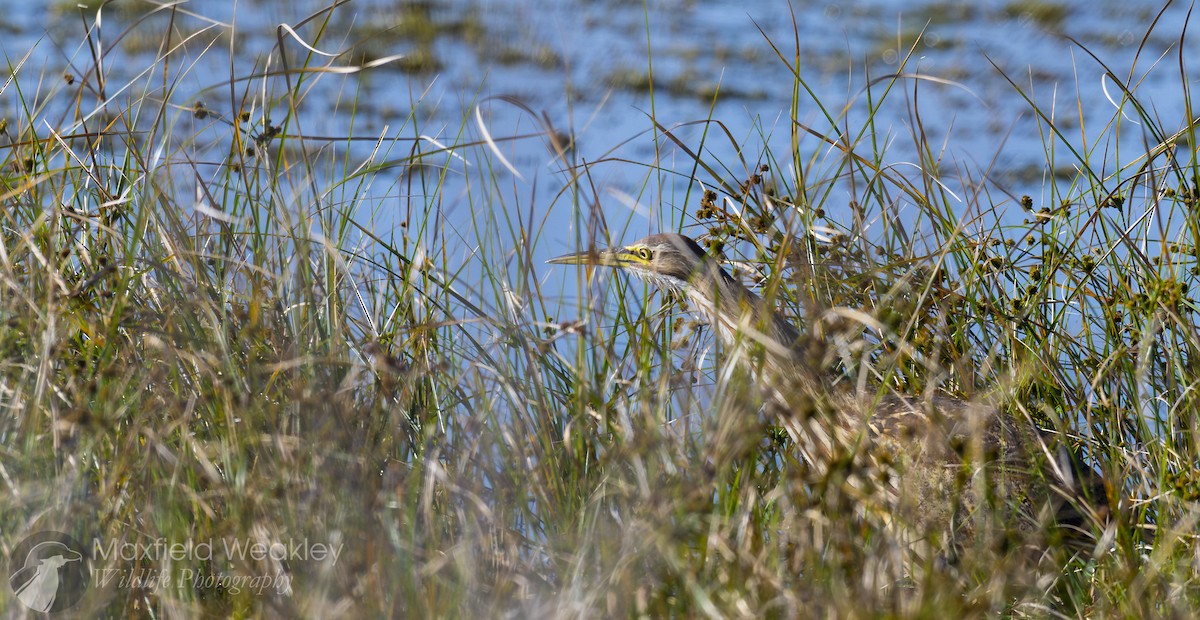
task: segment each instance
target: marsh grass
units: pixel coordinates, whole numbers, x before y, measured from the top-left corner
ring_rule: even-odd
[[[1122,502],[1113,533],[1085,557],[1051,551],[1052,569],[1030,576],[1026,564],[998,549],[966,550],[951,569],[931,558],[913,565],[909,581],[888,580],[900,553],[872,522],[845,518],[856,500],[832,479],[814,479],[761,405],[762,395],[689,316],[634,282],[577,271],[547,280],[530,247],[560,240],[509,196],[506,163],[463,126],[452,147],[474,155],[469,171],[437,144],[384,139],[365,162],[350,157],[353,126],[340,149],[305,138],[307,87],[337,62],[294,51],[212,90],[204,107],[173,88],[188,66],[168,52],[135,81],[117,88],[96,64],[74,83],[30,72],[15,61],[5,97],[18,103],[4,127],[0,237],[0,482],[0,546],[7,556],[28,533],[52,529],[106,545],[224,541],[340,544],[338,561],[183,557],[92,558],[95,569],[145,570],[172,583],[94,585],[77,608],[81,616],[658,616],[1190,616],[1200,605],[1196,568],[1196,283],[1200,242],[1195,129],[1184,119],[1155,119],[1130,87],[1103,138],[1085,147],[1030,101],[1046,139],[1047,171],[1067,149],[1079,172],[1062,181],[1047,174],[1040,197],[1010,196],[983,171],[942,159],[915,116],[909,129],[919,166],[888,166],[888,128],[851,124],[839,105],[810,100],[797,55],[783,42],[767,42],[795,83],[793,118],[817,105],[819,126],[793,125],[786,153],[763,148],[753,160],[721,161],[656,123],[657,142],[692,153],[697,181],[672,207],[681,222],[768,294],[818,342],[816,362],[847,383],[903,393],[989,398],[1063,436],[1110,479],[1109,500]],[[578,244],[625,240],[596,207],[590,168],[559,147],[564,171],[558,207],[578,210]],[[476,238],[468,261],[450,249],[443,210],[448,177],[461,175]],[[854,105],[903,106],[915,89],[937,86],[898,73],[869,80]],[[203,577],[270,576],[290,590],[194,586]],[[1141,142],[1119,139],[1123,114],[1142,123]],[[297,29],[320,49],[325,13]],[[712,118],[703,139],[741,145]],[[561,301],[558,282],[578,282],[579,307]],[[36,121],[50,109],[64,109],[53,131]],[[336,102],[346,112],[360,103],[352,91]],[[8,613],[20,613],[9,589],[0,589]],[[160,49],[182,49],[167,28]],[[400,196],[401,222],[384,202]],[[416,113],[404,125],[421,133]]]

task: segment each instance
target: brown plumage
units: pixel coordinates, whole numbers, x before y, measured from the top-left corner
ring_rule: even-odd
[[[615,267],[684,296],[714,327],[721,340],[733,349],[761,347],[764,356],[736,355],[741,360],[762,359],[751,368],[764,386],[771,409],[791,436],[815,476],[844,475],[843,486],[858,497],[858,516],[879,518],[900,528],[912,544],[944,553],[968,546],[998,542],[1009,546],[1015,532],[1018,544],[1040,551],[1054,537],[1071,543],[1074,548],[1087,548],[1092,524],[1107,519],[1108,510],[1103,479],[1093,470],[1077,461],[1028,420],[1005,416],[991,405],[942,396],[922,398],[894,394],[858,393],[836,388],[806,361],[799,332],[756,295],[734,279],[693,240],[677,233],[655,234],[630,245],[551,259],[555,264],[587,264]]]

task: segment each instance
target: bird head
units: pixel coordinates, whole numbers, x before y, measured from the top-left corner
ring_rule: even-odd
[[[652,235],[628,245],[561,256],[548,260],[552,264],[569,264],[603,266],[617,268],[664,288],[683,293],[699,277],[713,275],[705,269],[715,269],[721,278],[729,278],[693,239],[677,233],[661,233]]]

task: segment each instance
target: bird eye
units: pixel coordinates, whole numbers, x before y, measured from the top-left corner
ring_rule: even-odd
[[[650,249],[643,247],[636,249],[638,257],[644,260],[648,261],[652,258],[652,253]]]

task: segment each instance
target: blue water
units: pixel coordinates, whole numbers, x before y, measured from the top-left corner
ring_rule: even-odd
[[[792,125],[793,80],[788,67],[798,52],[800,73],[813,95],[800,93],[795,120],[830,138],[846,130],[885,147],[884,163],[915,178],[914,122],[918,119],[939,164],[939,180],[966,203],[984,187],[1000,218],[1022,218],[1015,198],[1030,193],[1038,206],[1056,204],[1061,190],[1046,162],[1070,171],[1077,160],[1047,132],[1024,97],[1032,98],[1077,147],[1089,146],[1088,163],[1109,173],[1141,154],[1136,147],[1149,140],[1143,126],[1118,114],[1121,91],[1077,41],[1099,56],[1167,130],[1179,129],[1187,118],[1181,84],[1196,82],[1195,67],[1181,80],[1179,53],[1188,4],[1171,4],[1151,31],[1159,8],[1124,2],[868,2],[854,3],[687,1],[489,0],[421,3],[357,0],[337,7],[319,40],[316,19],[297,33],[325,54],[369,48],[374,56],[428,54],[437,60],[428,71],[406,72],[393,62],[356,74],[308,74],[292,116],[282,95],[287,87],[281,71],[280,36],[289,67],[300,67],[306,50],[277,26],[298,24],[328,3],[208,0],[178,4],[167,90],[155,59],[171,13],[164,10],[139,23],[147,5],[125,1],[108,6],[91,38],[104,53],[109,105],[168,100],[168,122],[194,128],[195,141],[165,146],[190,155],[201,175],[215,176],[230,152],[228,124],[192,118],[197,101],[226,119],[246,110],[254,121],[288,122],[289,136],[309,136],[288,144],[338,157],[339,167],[315,171],[319,181],[366,162],[398,162],[416,150],[429,153],[424,186],[402,165],[383,167],[371,183],[329,198],[384,236],[419,238],[469,266],[475,244],[512,246],[531,238],[533,262],[576,248],[588,221],[603,222],[599,236],[625,241],[671,227],[694,231],[700,183],[712,188],[716,179],[696,167],[689,154],[661,134],[664,127],[690,150],[699,149],[707,128],[703,158],[733,185],[760,163],[764,149],[786,154]],[[71,2],[7,2],[3,7],[1,48],[27,102],[69,73],[94,89],[93,59],[83,28],[98,22],[95,10],[78,11]],[[578,179],[549,149],[541,120],[500,97],[514,98],[575,141],[570,162],[589,165]],[[71,132],[74,100],[50,99],[35,114],[38,125]],[[877,109],[873,134],[860,136],[870,107],[865,88],[872,81],[875,94],[900,67],[906,75]],[[0,114],[12,119],[24,117],[12,84],[0,97]],[[853,198],[848,187],[836,186],[826,206],[835,220],[849,217],[837,211]],[[444,28],[431,38],[410,31],[410,13]],[[310,66],[350,67],[359,60],[353,55],[314,59]],[[808,136],[800,145],[806,158],[830,150]],[[512,174],[483,139],[485,127],[517,174]],[[570,270],[538,268],[542,278],[575,278]],[[94,91],[79,99],[83,112],[101,107]],[[432,222],[437,229],[403,230],[398,222]],[[627,84],[653,71],[654,90]],[[878,148],[867,141],[855,148],[863,156]],[[439,189],[429,189],[442,171],[448,179]],[[794,172],[777,166],[771,174],[793,178]],[[454,157],[438,150],[437,144],[453,147]]]

